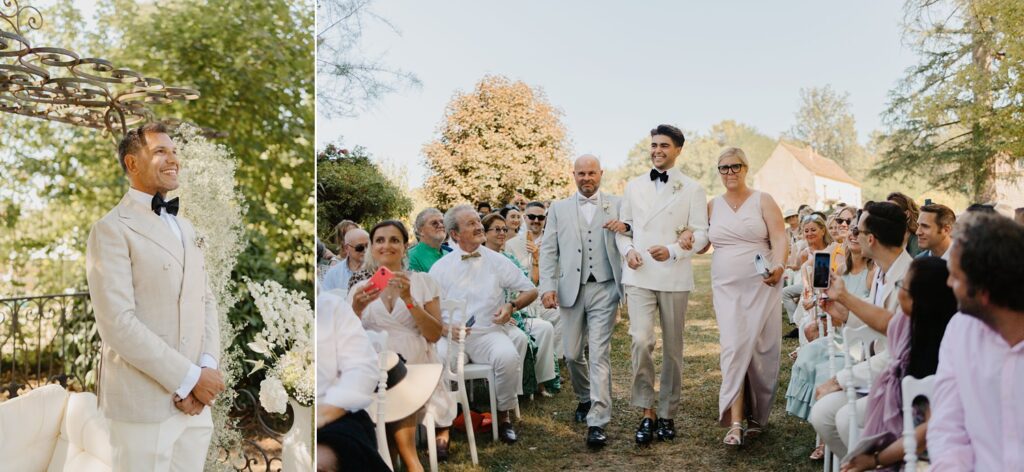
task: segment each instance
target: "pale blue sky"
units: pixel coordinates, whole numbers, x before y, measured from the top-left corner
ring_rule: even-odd
[[[661,1],[657,2],[561,1],[450,1],[376,0],[372,9],[395,25],[401,35],[380,24],[369,24],[361,46],[365,52],[417,75],[424,85],[392,94],[356,118],[326,120],[317,116],[317,148],[342,136],[344,146],[363,145],[376,157],[408,168],[409,184],[419,187],[425,176],[421,146],[433,138],[447,102],[456,91],[468,91],[484,74],[501,74],[543,89],[551,103],[561,110],[575,153],[591,152],[601,156],[606,168],[624,163],[628,150],[655,124],[669,122],[686,129],[704,131],[722,119],[736,119],[774,137],[791,127],[799,102],[799,88],[830,84],[838,91],[849,92],[861,139],[882,126],[880,114],[886,106],[888,94],[916,58],[901,41],[902,0]]]

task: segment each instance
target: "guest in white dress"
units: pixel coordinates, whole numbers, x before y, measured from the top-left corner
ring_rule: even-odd
[[[732,147],[723,151],[718,158],[718,170],[727,192],[708,203],[710,245],[714,246],[711,270],[714,306],[720,333],[722,382],[719,398],[719,424],[731,425],[723,441],[726,445],[739,446],[745,439],[756,437],[768,420],[775,393],[780,363],[781,337],[781,281],[787,256],[788,243],[781,211],[771,195],[749,188],[745,182],[750,165],[742,149]],[[767,273],[759,273],[755,268],[755,257],[764,256]],[[745,418],[748,422],[745,430],[742,422]]]
[[[438,286],[427,274],[405,271],[404,262],[409,239],[407,230],[400,221],[388,220],[375,225],[370,232],[370,255],[369,266],[385,266],[395,274],[383,291],[370,287],[370,281],[359,282],[351,288],[349,296],[353,309],[360,317],[364,328],[369,331],[388,332],[388,349],[400,354],[408,364],[442,364],[434,344],[442,336],[442,328]],[[394,442],[407,470],[423,470],[416,453],[415,436],[418,414],[408,419],[388,425],[390,442]],[[438,435],[439,450],[447,450],[448,430],[456,411],[454,399],[441,381],[425,407],[441,429]]]

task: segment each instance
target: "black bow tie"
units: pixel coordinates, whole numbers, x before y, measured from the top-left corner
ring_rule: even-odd
[[[663,172],[659,172],[659,171],[655,169],[651,169],[650,173],[650,177],[651,181],[660,180],[664,183],[667,183],[668,177],[667,171]]]
[[[165,202],[161,194],[157,193],[153,197],[151,201],[151,209],[157,216],[161,215],[160,209],[164,208],[169,214],[174,215],[178,214],[179,204],[179,199],[177,197]]]

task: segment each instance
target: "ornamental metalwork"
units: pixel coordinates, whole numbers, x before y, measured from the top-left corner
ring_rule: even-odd
[[[118,67],[109,60],[92,57],[82,57],[73,50],[57,47],[34,47],[26,36],[27,30],[39,30],[43,23],[42,13],[36,8],[28,5],[20,5],[18,0],[0,0],[0,111],[107,131],[117,137],[133,126],[154,119],[148,106],[198,99],[200,94],[196,89],[167,85],[158,78],[148,77],[134,70]]]

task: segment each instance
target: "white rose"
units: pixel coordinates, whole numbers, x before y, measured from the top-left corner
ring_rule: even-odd
[[[286,412],[288,395],[280,379],[273,377],[268,377],[260,383],[259,399],[262,407],[269,412],[282,414]]]

